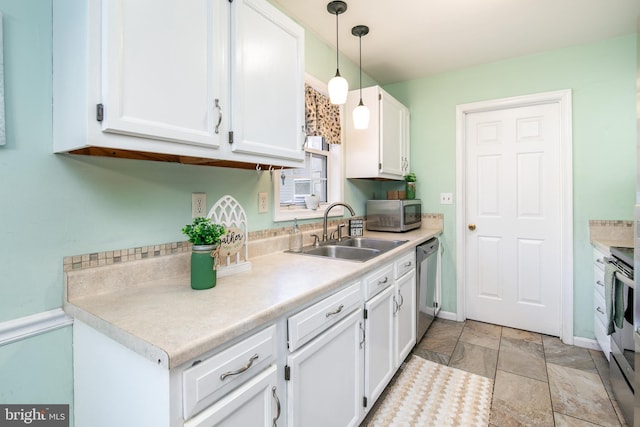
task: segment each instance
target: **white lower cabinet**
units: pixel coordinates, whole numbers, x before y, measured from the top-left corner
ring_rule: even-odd
[[[296,427],[357,426],[361,418],[362,398],[363,325],[362,308],[360,308],[318,336],[307,344],[288,356],[285,374],[288,380],[287,391],[288,403],[287,407],[288,427]]]
[[[185,423],[184,427],[209,427],[213,426],[228,427],[253,426],[276,427],[280,418],[282,409],[277,388],[277,367],[272,365],[271,367],[199,414]]]
[[[593,271],[594,301],[593,305],[594,315],[594,334],[600,347],[607,359],[609,359],[611,350],[610,337],[607,333],[607,327],[608,323],[606,315],[604,273],[605,257],[610,255],[602,252],[594,248],[593,255],[594,264]]]
[[[396,280],[396,303],[397,307],[394,316],[394,327],[395,331],[394,350],[395,360],[394,367],[398,368],[409,354],[416,342],[416,280],[415,269],[410,271],[400,278]]]
[[[365,358],[364,362],[365,368],[364,382],[365,392],[365,411],[369,410],[380,395],[392,377],[395,371],[394,359],[394,344],[395,330],[393,321],[395,306],[395,286],[388,286],[385,290],[365,303]]]

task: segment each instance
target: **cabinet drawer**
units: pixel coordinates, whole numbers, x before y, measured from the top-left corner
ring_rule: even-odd
[[[609,360],[611,348],[610,340],[610,336],[606,332],[606,328],[600,321],[596,319],[594,323],[594,333],[598,344],[608,360]]]
[[[328,297],[292,316],[288,318],[288,343],[290,351],[294,351],[349,314],[356,308],[361,305],[360,282],[356,283]]]
[[[364,298],[368,300],[393,283],[393,264],[390,263],[366,276],[363,280]]]
[[[274,325],[253,335],[225,350],[185,370],[183,374],[183,384],[184,418],[187,419],[206,407],[225,394],[254,376],[268,366],[275,360],[276,348],[276,329]]]
[[[593,278],[594,287],[595,291],[604,299],[604,291],[605,287],[604,282],[604,272],[601,270],[596,266],[595,265],[593,269],[594,271],[594,280]]]
[[[600,270],[604,271],[604,262],[605,264],[604,257],[610,255],[606,254],[605,254],[594,248],[593,253],[593,261],[595,266],[597,266]]]
[[[604,298],[596,291],[594,294],[594,301],[593,305],[594,309],[594,317],[596,321],[601,323],[605,328],[608,324],[606,313],[606,307]]]
[[[415,262],[415,251],[411,251],[398,258],[394,263],[394,277],[397,279],[416,267]]]

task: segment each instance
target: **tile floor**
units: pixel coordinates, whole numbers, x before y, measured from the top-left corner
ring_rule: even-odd
[[[426,359],[494,379],[494,388],[490,419],[490,427],[521,426],[626,426],[611,392],[608,374],[608,362],[602,352],[563,344],[558,338],[469,320],[463,323],[436,319],[425,336],[414,349],[413,353]],[[375,412],[375,406],[367,419]]]

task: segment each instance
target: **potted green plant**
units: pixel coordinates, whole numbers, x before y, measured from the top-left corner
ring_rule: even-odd
[[[405,175],[406,189],[406,198],[409,199],[415,199],[416,193],[416,184],[417,178],[415,173],[411,172]]]
[[[226,233],[224,226],[211,222],[210,218],[202,217],[195,217],[191,224],[185,225],[182,229],[182,233],[188,236],[189,242],[193,244],[191,258],[191,288],[199,290],[213,288],[216,284],[216,273],[214,263],[215,250],[220,242],[221,237]]]

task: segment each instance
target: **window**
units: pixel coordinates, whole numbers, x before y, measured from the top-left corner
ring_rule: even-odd
[[[305,164],[303,168],[274,170],[272,178],[274,189],[274,221],[287,221],[296,218],[319,218],[323,216],[324,210],[331,203],[342,200],[343,190],[342,155],[343,149],[341,144],[328,144],[322,136],[309,136],[306,141],[305,148]],[[306,82],[318,91],[326,95],[328,92],[325,84],[307,75]],[[318,209],[314,210],[306,208],[305,197],[313,194],[320,198],[320,205]],[[331,210],[331,216],[338,216],[343,214],[340,206]]]

